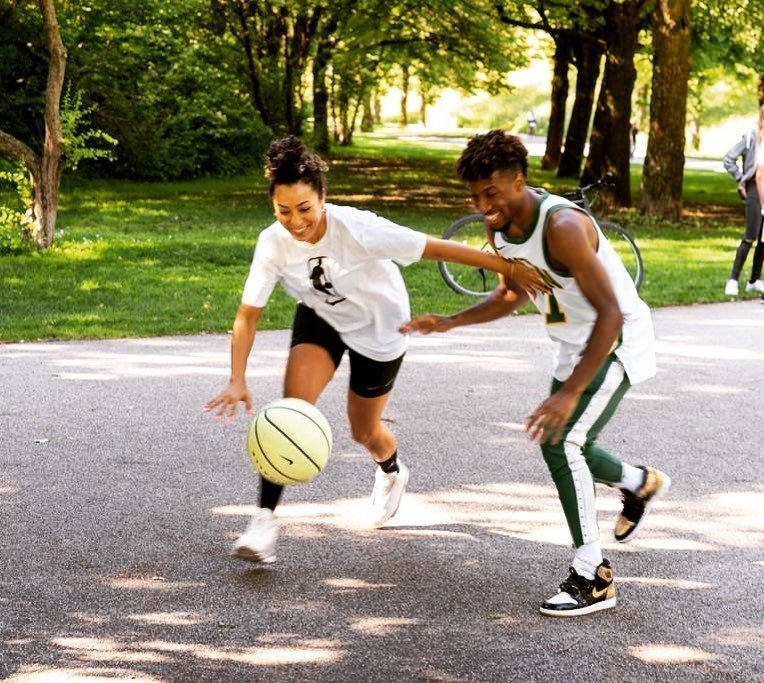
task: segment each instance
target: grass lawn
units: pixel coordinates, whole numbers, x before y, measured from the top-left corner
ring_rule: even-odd
[[[273,221],[264,178],[260,173],[247,177],[150,184],[125,181],[80,181],[63,183],[56,241],[51,251],[0,256],[0,341],[97,338],[228,331],[236,309],[258,232]],[[731,179],[715,172],[689,171],[686,177],[686,218],[680,222],[649,220],[631,210],[611,216],[629,229],[640,245],[647,269],[642,294],[651,307],[724,300],[723,288],[742,230],[743,208]],[[451,221],[471,210],[461,183],[454,178],[453,164],[459,150],[421,142],[366,135],[351,148],[335,150],[329,177],[329,201],[369,208],[397,222],[439,236]],[[413,312],[452,312],[472,302],[448,290],[433,262],[421,262],[403,270],[411,295]],[[279,288],[261,319],[261,330],[290,326],[293,304]],[[554,190],[571,188],[572,182],[563,183],[538,168],[538,160],[532,162],[529,182]],[[639,181],[636,167],[633,182],[636,197]]]

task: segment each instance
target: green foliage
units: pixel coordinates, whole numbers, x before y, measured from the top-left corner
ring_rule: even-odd
[[[43,34],[43,23],[38,3],[33,0],[20,0],[10,3],[0,2],[0,128],[7,133],[23,141],[38,153],[42,152],[44,129],[43,118],[47,72]]]
[[[754,121],[758,102],[757,97],[756,74],[764,72],[764,4],[759,0],[694,0],[692,8],[692,71],[688,104],[688,118],[696,123],[695,137],[699,136],[699,124],[712,125],[720,122],[725,118],[736,115],[750,116]]]
[[[94,159],[82,164],[87,173],[153,179],[194,177],[201,175],[230,175],[244,172],[259,164],[269,135],[253,114],[248,94],[231,62],[235,49],[231,39],[216,32],[205,1],[195,0],[161,3],[154,0],[94,0],[85,6],[78,3],[62,6],[59,17],[69,54],[67,72],[75,91],[83,91],[83,105],[92,109],[92,125],[119,141],[115,162],[106,165]]]
[[[152,184],[121,181],[82,181],[64,184],[58,234],[54,247],[43,253],[34,251],[14,256],[0,255],[0,279],[4,287],[0,303],[0,341],[46,338],[75,339],[225,331],[230,329],[258,232],[273,221],[264,178],[260,172],[252,176]],[[732,181],[721,183],[716,172],[687,172],[685,186],[689,217],[681,222],[642,217],[630,210],[611,216],[630,229],[640,245],[647,266],[643,295],[651,306],[659,306],[723,300],[723,286],[741,234],[743,212]],[[451,221],[471,210],[463,185],[454,178],[453,164],[463,142],[447,147],[375,137],[356,137],[356,147],[338,149],[330,170],[330,200],[371,209],[402,224],[439,236]],[[440,279],[434,262],[420,262],[403,270],[414,312],[453,312],[472,302],[452,293]],[[278,287],[261,320],[263,329],[286,328],[290,323],[294,304]],[[531,182],[559,191],[567,188],[550,172],[539,171],[537,159],[532,159]],[[637,189],[640,178],[635,170],[631,184]]]
[[[528,111],[533,110],[537,118],[536,135],[545,135],[548,124],[549,99],[550,87],[548,82],[539,87],[529,86],[516,88],[510,93],[495,96],[489,99],[483,99],[462,108],[458,121],[459,127],[484,129],[501,128],[517,133],[524,133],[527,128]]]
[[[760,0],[694,0],[692,7],[692,64],[693,72],[700,73],[719,66],[726,67],[731,75],[741,65],[754,68],[760,71],[764,70],[764,6]]]
[[[0,156],[0,254],[16,254],[28,251],[29,246],[24,237],[23,228],[24,212],[32,203],[32,190],[26,170],[23,163]]]
[[[695,75],[690,79],[691,93],[688,102],[688,111],[692,118],[699,118],[706,127],[722,123],[726,119],[735,116],[747,117],[755,125],[757,106],[757,75],[755,70],[741,66],[731,74],[723,67],[716,67]]]
[[[76,171],[81,161],[89,159],[99,159],[114,160],[114,148],[118,141],[101,130],[89,128],[90,117],[97,107],[83,104],[81,91],[73,91],[69,86],[62,99],[60,112],[64,151],[64,163],[66,168]],[[105,148],[97,145],[107,145],[111,148]]]

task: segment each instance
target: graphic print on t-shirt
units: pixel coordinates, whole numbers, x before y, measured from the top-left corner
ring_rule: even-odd
[[[326,303],[333,306],[347,299],[340,295],[335,291],[332,283],[329,279],[328,274],[323,265],[326,257],[322,256],[310,258],[308,262],[309,277],[314,289],[324,294]]]

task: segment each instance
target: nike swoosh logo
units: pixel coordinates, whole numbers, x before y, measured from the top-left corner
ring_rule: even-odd
[[[281,458],[286,461],[291,465],[295,464],[294,463],[294,461],[286,456],[280,455]]]
[[[593,589],[592,590],[592,597],[596,599],[598,599],[604,596],[607,592],[609,588],[609,586],[601,590]]]

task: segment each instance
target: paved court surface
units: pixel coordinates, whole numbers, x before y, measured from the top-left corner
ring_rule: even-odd
[[[764,410],[764,305],[751,301],[655,311],[660,374],[630,391],[601,441],[629,461],[653,463],[671,474],[675,484],[635,541],[622,547],[611,540],[619,498],[607,489],[599,497],[601,529],[617,580],[619,605],[612,611],[575,620],[544,619],[536,610],[565,574],[571,554],[562,514],[540,454],[519,427],[547,390],[550,348],[537,317],[526,316],[414,341],[386,417],[400,438],[400,452],[413,470],[409,492],[391,528],[372,532],[359,526],[374,468],[348,435],[344,407],[347,376],[344,365],[320,405],[334,426],[336,448],[328,468],[313,485],[290,489],[279,512],[282,531],[277,564],[262,570],[228,557],[229,547],[252,511],[256,482],[243,450],[247,420],[218,425],[200,406],[224,385],[228,370],[228,339],[225,335],[89,342],[0,345],[0,677],[16,683],[32,681],[438,681],[764,682]],[[260,333],[250,379],[260,404],[279,396],[288,333]]]

